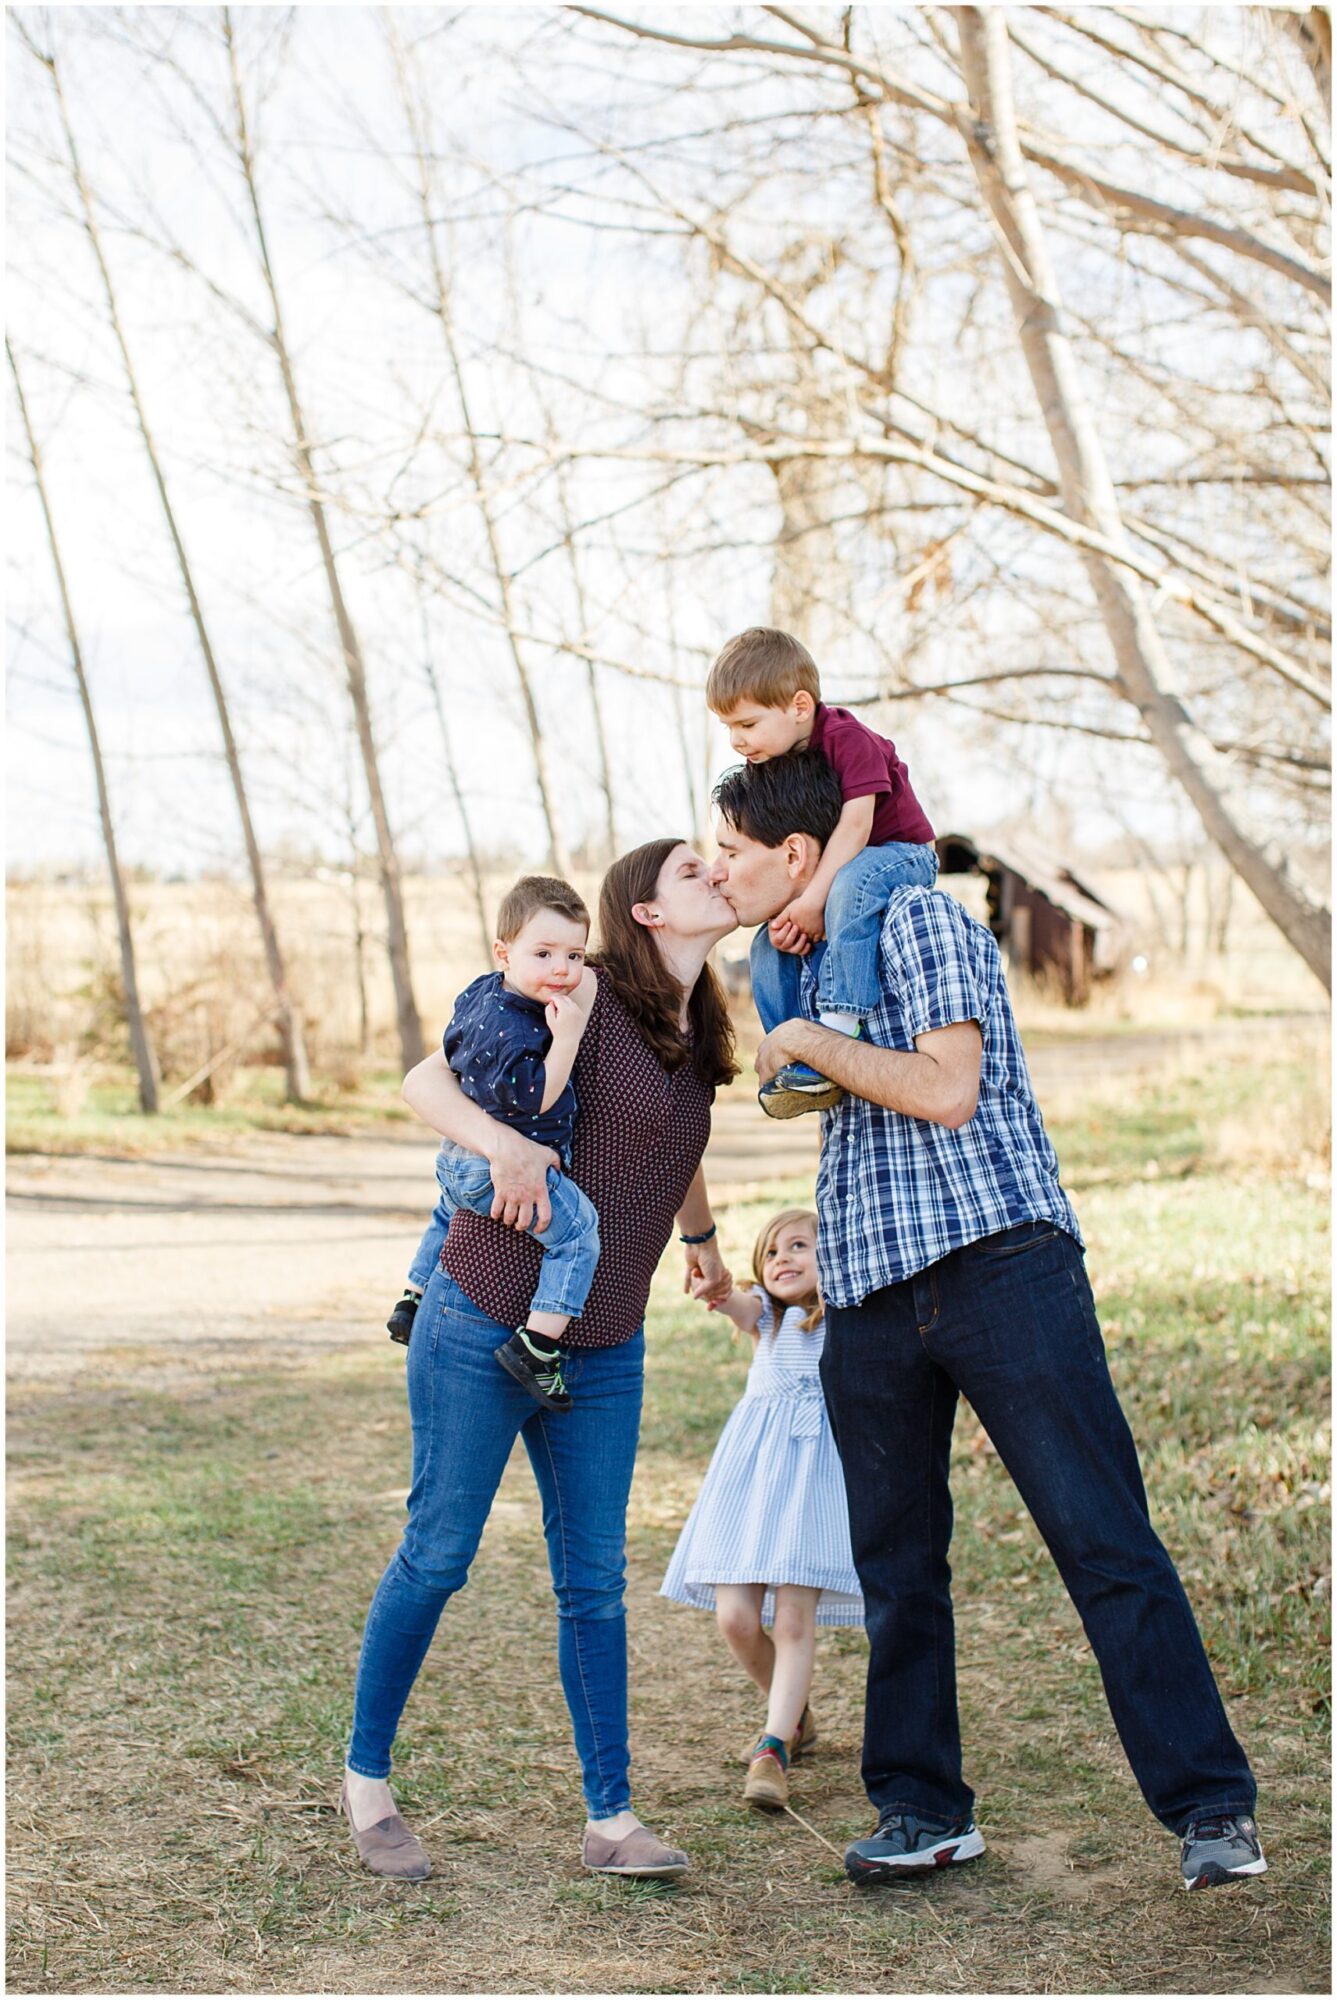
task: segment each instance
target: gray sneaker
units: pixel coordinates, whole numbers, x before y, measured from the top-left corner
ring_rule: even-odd
[[[969,1814],[949,1826],[926,1822],[911,1813],[888,1809],[881,1814],[875,1834],[847,1846],[844,1857],[846,1875],[859,1886],[870,1886],[904,1879],[907,1874],[923,1873],[973,1860],[985,1852],[985,1844]]]
[[[1238,1878],[1260,1875],[1268,1871],[1254,1820],[1245,1816],[1220,1814],[1205,1816],[1191,1823],[1183,1836],[1181,1866],[1185,1888],[1190,1890],[1227,1884]]]

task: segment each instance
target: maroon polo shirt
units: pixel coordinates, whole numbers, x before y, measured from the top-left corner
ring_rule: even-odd
[[[898,757],[894,744],[871,729],[848,710],[818,702],[807,749],[821,754],[837,773],[845,801],[871,796],[876,800],[869,847],[895,842],[923,844],[934,841],[934,832],[911,787],[907,765]]]
[[[583,1312],[569,1323],[562,1344],[572,1349],[608,1348],[628,1340],[643,1324],[651,1282],[709,1138],[713,1089],[698,1077],[689,1059],[669,1072],[645,1044],[603,969],[597,969],[598,993],[578,1049],[572,1077],[578,1103],[572,1147],[571,1178],[591,1201],[599,1217],[601,1248],[596,1272]],[[454,1213],[441,1259],[444,1268],[478,1309],[507,1328],[524,1325],[537,1283],[543,1249],[532,1237],[460,1208]]]

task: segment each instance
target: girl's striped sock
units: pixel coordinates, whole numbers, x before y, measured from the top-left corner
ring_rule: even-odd
[[[787,1746],[776,1736],[765,1734],[760,1739],[753,1754],[754,1758],[764,1753],[769,1753],[775,1756],[782,1769],[788,1770],[789,1754]]]

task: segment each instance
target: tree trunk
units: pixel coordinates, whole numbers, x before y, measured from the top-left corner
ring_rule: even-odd
[[[1073,520],[1095,528],[1120,549],[1128,546],[1114,488],[1083,385],[1060,321],[1059,291],[1018,143],[1011,87],[1006,14],[1002,9],[953,8],[959,26],[963,69],[972,109],[958,114],[958,123],[987,206],[1003,238],[1002,262],[1022,349],[1054,450],[1064,508]],[[1311,904],[1237,824],[1208,772],[1217,759],[1173,690],[1172,669],[1141,584],[1131,571],[1092,549],[1080,551],[1115,656],[1118,691],[1132,704],[1210,836],[1308,966],[1331,992],[1331,914]]]
[[[424,1049],[420,1019],[413,994],[399,863],[381,782],[360,643],[346,603],[309,446],[309,438],[291,361],[260,204],[229,8],[223,8],[223,24],[237,124],[236,147],[256,233],[258,253],[274,321],[271,342],[278,362],[293,429],[293,454],[306,491],[342,653],[375,830],[387,924],[387,945],[396,1000],[401,1059],[408,1069],[423,1059]]]
[[[567,483],[566,464],[556,447],[556,432],[548,422],[549,442],[553,452],[563,542],[567,555],[575,596],[581,643],[587,647],[593,644],[593,635],[587,608],[583,576],[574,537],[574,525]],[[595,662],[587,658],[586,665],[600,784],[604,802],[605,832],[605,863],[610,864],[618,852],[613,779]]]
[[[31,422],[13,349],[7,338],[6,350],[15,387],[33,474],[47,533],[79,696],[89,739],[96,785],[100,824],[114,899],[125,1010],[137,1074],[141,1111],[151,1115],[159,1110],[160,1074],[156,1054],[141,1007],[129,903],[119,862],[102,753],[82,652],[45,482],[40,451]]]
[[[1296,11],[1284,10],[1282,19],[1297,41],[1313,74],[1327,113],[1331,117],[1331,59],[1332,37],[1330,10],[1321,6]]]
[[[423,632],[423,665],[425,678],[431,691],[441,733],[446,770],[453,797],[465,837],[466,849],[484,964],[491,966],[493,936],[488,917],[483,876],[475,839],[459,776],[443,692],[437,675],[432,650],[425,592],[419,581],[418,590]]]
[[[300,1014],[289,994],[285,967],[270,908],[261,854],[254,830],[228,703],[198,596],[191,567],[139,389],[88,188],[83,173],[54,55],[39,56],[51,78],[65,137],[74,184],[80,200],[83,224],[100,274],[110,324],[123,365],[131,401],[169,533],[220,724],[226,764],[235,796],[252,883],[253,896],[284,1054],[286,1093],[291,1102],[310,1097],[310,1073]]]
[[[517,635],[522,628],[515,615],[511,576],[505,562],[454,332],[449,287],[439,253],[431,167],[412,82],[401,46],[392,36],[391,46],[417,171],[417,194],[429,260],[434,310],[441,332],[466,438],[469,475],[484,530],[504,628],[520,693],[532,750],[536,781],[548,836],[550,865],[557,876],[570,877],[570,858],[560,829],[544,736],[529,672]]]

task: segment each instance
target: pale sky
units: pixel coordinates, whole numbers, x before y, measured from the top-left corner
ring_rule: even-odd
[[[388,257],[421,280],[400,117],[376,12],[302,7],[281,58],[278,10],[242,10],[240,38],[249,81],[268,78],[258,124],[262,194],[310,425],[336,495],[331,519],[368,664],[387,798],[410,867],[459,852],[414,596],[367,511],[442,490],[430,553],[460,585],[433,591],[428,626],[469,808],[480,840],[538,856],[545,845],[513,669],[493,617],[469,592],[489,585],[478,519],[446,461],[413,438],[423,421],[458,431],[437,322],[394,289]],[[87,175],[97,192],[123,313],[235,714],[263,844],[346,853],[347,706],[310,522],[298,499],[275,495],[289,426],[271,357],[230,315],[121,222],[167,230],[255,312],[264,310],[244,214],[205,107],[225,104],[226,68],[209,13],[160,8],[146,26],[199,83],[200,103],[115,37],[116,10],[58,9],[53,23]],[[518,327],[565,434],[625,443],[638,433],[612,405],[670,395],[681,348],[715,337],[696,317],[678,246],[609,227],[597,193],[608,171],[580,136],[554,129],[557,114],[643,139],[690,132],[701,102],[669,94],[654,51],[623,65],[611,100],[607,57],[590,44],[549,45],[553,9],[392,10],[403,31],[430,35],[422,50],[452,167],[442,183],[452,229],[454,307],[479,429],[537,436],[541,417],[511,351]],[[40,440],[105,746],[124,860],[166,870],[231,866],[240,846],[207,686],[105,321],[86,239],[52,207],[70,199],[46,82],[25,52],[10,48],[10,326]],[[723,470],[586,538],[582,577],[601,649],[640,667],[694,677],[730,631],[768,620],[775,489],[764,467]],[[42,526],[11,423],[8,852],[11,869],[101,859],[91,777]],[[977,829],[1022,811],[1058,823],[1050,798],[1081,806],[1081,839],[1092,846],[1117,831],[1090,785],[1090,742],[1036,728],[1006,761],[959,709],[921,703],[868,716],[897,740],[935,823]],[[690,825],[687,762],[697,783],[732,762],[723,733],[689,692],[684,740],[673,690],[599,670],[614,753],[622,844]],[[540,646],[528,647],[569,842],[600,825],[584,664]],[[570,575],[551,531],[551,486],[533,503],[504,475],[496,495],[502,535],[531,631],[577,630]],[[926,678],[956,677],[1023,630],[1026,606],[995,596],[972,635],[950,617],[920,663]],[[578,513],[589,519],[660,483],[666,468],[584,462],[572,470]],[[1187,820],[1149,759],[1099,753],[1159,837],[1174,838]],[[854,635],[820,661],[828,700],[868,690],[877,662]],[[502,241],[503,181],[523,170],[511,310]],[[738,93],[740,116],[776,115],[790,86],[752,79]],[[893,600],[864,574],[859,609],[894,643]],[[944,358],[926,344],[924,386],[942,395]]]

